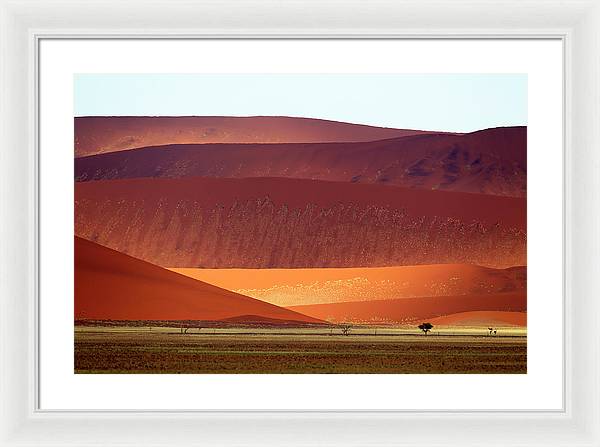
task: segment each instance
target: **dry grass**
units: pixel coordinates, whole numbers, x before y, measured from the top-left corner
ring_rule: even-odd
[[[279,329],[255,331],[251,329],[214,329],[192,330],[184,336],[175,328],[119,328],[76,328],[75,335],[75,373],[217,373],[221,374],[268,373],[513,373],[526,373],[526,337],[506,334],[491,338],[475,331],[458,335],[419,335],[407,332],[381,331],[376,335],[374,330],[355,331],[353,335],[345,336],[322,329]]]

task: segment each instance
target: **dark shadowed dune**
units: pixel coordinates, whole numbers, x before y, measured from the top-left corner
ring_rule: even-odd
[[[463,193],[409,189],[379,185],[276,178],[232,179],[198,178],[167,179],[161,178],[83,182],[75,183],[75,231],[77,235],[141,259],[166,267],[242,268],[368,267],[431,264],[472,264],[500,268],[526,264],[526,203],[524,199]]]
[[[79,181],[145,177],[162,177],[177,178],[198,176],[238,178],[255,177],[277,177],[311,179],[358,183],[372,183],[424,189],[433,189],[521,197],[526,196],[526,127],[510,127],[489,129],[464,135],[450,134],[423,134],[379,141],[352,143],[264,144],[174,144],[123,151],[75,159],[75,178]]]
[[[119,117],[75,117],[75,157],[117,151],[147,146],[171,144],[234,143],[279,143],[302,142],[342,142],[369,141],[425,133],[430,133],[425,131],[386,128],[318,119],[306,118],[266,116],[245,117],[211,116],[167,117],[117,116]]]
[[[291,321],[318,323],[316,319],[267,303],[213,286],[209,284],[189,278],[75,236],[75,320],[219,320],[236,318],[239,323],[248,315],[270,321],[281,320],[287,325]]]

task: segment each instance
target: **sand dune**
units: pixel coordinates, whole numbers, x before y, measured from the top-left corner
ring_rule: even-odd
[[[141,147],[169,144],[208,143],[278,143],[301,142],[344,142],[367,141],[425,133],[425,131],[384,128],[317,119],[305,118],[261,116],[255,117],[225,117],[221,116],[177,117],[75,117],[75,155],[78,157],[92,154],[124,150]]]
[[[400,298],[499,293],[504,292],[526,290],[526,267],[518,267],[506,269],[493,269],[470,265],[444,264],[446,265],[433,265],[369,268],[283,269],[203,269],[187,268],[171,269],[176,272],[214,285],[281,306],[390,299]]]
[[[148,177],[162,177],[175,178],[200,176],[236,178],[259,177],[277,177],[391,185],[410,188],[431,189],[522,197],[526,196],[526,127],[510,127],[489,129],[463,135],[449,134],[424,134],[378,141],[352,143],[272,144],[211,144],[179,145],[170,140],[168,146],[150,147],[75,159],[75,178],[79,181]]]
[[[374,301],[292,306],[288,308],[316,318],[336,323],[343,322],[368,323],[406,323],[425,319],[430,320],[437,317],[464,312],[481,311],[525,312],[527,308],[526,292],[519,292],[478,295],[410,298]]]
[[[114,320],[220,320],[238,317],[237,321],[248,315],[259,318],[310,323],[319,323],[314,318],[241,295],[186,277],[80,238],[75,237],[75,319]]]
[[[481,327],[501,327],[512,326],[527,327],[527,312],[487,311],[472,311],[438,317],[429,321],[435,326],[450,326],[454,327],[458,326]]]
[[[141,259],[166,267],[237,268],[265,268],[370,267],[429,264],[472,264],[500,268],[526,264],[526,200],[516,198],[359,184],[276,178],[233,179],[193,178],[172,179],[158,178],[84,182],[75,183],[75,231],[77,235]]]

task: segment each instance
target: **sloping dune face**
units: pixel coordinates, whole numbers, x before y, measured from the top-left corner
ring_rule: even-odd
[[[241,320],[247,315],[259,318],[310,323],[317,323],[316,319],[241,295],[186,277],[80,238],[75,237],[75,319],[112,320],[220,320],[234,318]]]
[[[372,267],[429,264],[476,264],[497,269],[526,264],[526,201],[518,198],[408,189],[383,186],[290,179],[234,179],[189,178],[185,179],[136,179],[75,183],[75,231],[77,235],[138,258],[166,267],[241,268],[295,268]]]
[[[506,269],[493,269],[470,265],[445,264],[447,265],[434,265],[370,268],[290,269],[173,269],[179,273],[214,285],[281,306],[390,299],[401,298],[445,296],[477,294],[477,295],[526,290],[526,267],[518,267]]]
[[[174,144],[80,158],[75,160],[75,179],[80,181],[146,177],[160,177],[177,178],[198,176],[238,178],[257,177],[281,177],[359,183],[371,183],[432,190],[432,189],[520,197],[526,196],[526,127],[509,127],[489,129],[464,135],[450,134],[423,134],[372,142],[313,144]]]
[[[504,327],[508,326],[527,327],[527,312],[487,311],[472,311],[470,312],[463,312],[436,318],[429,321],[435,326],[446,326],[485,327]]]
[[[372,324],[381,323],[411,323],[415,321],[464,312],[479,311],[526,312],[527,307],[526,292],[514,292],[488,295],[471,295],[411,298],[362,302],[353,302],[295,306],[288,308],[307,315],[334,323],[347,322]]]
[[[173,144],[236,143],[278,143],[301,142],[345,142],[370,141],[424,133],[429,133],[422,131],[385,128],[316,119],[288,117],[202,117],[75,117],[75,157],[124,150],[140,147]]]

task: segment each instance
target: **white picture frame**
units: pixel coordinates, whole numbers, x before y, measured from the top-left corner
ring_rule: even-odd
[[[412,1],[344,2],[333,0],[295,2],[268,0],[189,2],[183,0],[78,2],[51,0],[0,0],[0,136],[1,170],[0,344],[0,445],[274,445],[405,445],[600,446],[600,335],[599,272],[600,228],[600,1],[517,0],[479,1],[455,0],[441,3],[433,0]],[[38,224],[38,58],[39,40],[53,38],[117,38],[394,38],[561,39],[564,44],[564,201],[565,405],[562,411],[259,411],[39,411],[36,393],[37,371]]]

